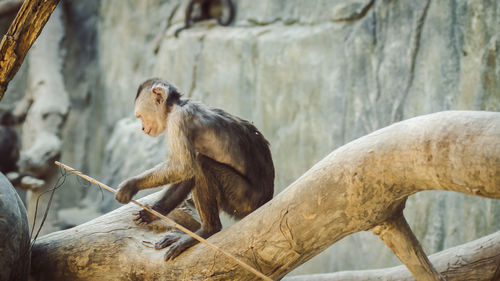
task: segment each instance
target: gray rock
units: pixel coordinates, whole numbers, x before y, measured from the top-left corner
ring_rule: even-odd
[[[17,281],[28,280],[30,268],[30,261],[31,257],[30,250],[30,238],[28,221],[25,208],[14,188],[3,174],[0,172],[0,269],[0,280],[5,281]]]

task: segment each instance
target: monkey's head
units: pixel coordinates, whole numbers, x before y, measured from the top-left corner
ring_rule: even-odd
[[[153,78],[146,81],[141,84],[138,89],[135,102],[135,116],[142,120],[142,130],[149,135],[155,137],[161,134],[166,128],[166,123],[169,112],[171,111],[174,105],[179,103],[180,95],[175,87],[166,81],[157,78]]]

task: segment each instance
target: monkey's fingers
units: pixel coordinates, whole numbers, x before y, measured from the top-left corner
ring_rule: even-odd
[[[133,220],[136,225],[144,225],[149,224],[144,220],[143,220],[141,216],[140,217],[139,212],[133,214],[134,216]]]
[[[123,204],[127,204],[131,201],[133,196],[138,192],[138,190],[135,186],[135,184],[131,181],[127,181],[126,184],[120,187],[115,195],[115,199],[119,202]]]
[[[115,198],[119,203],[125,204],[129,203],[132,197],[131,195],[125,192],[120,192],[120,190],[116,193]]]
[[[165,254],[165,261],[172,260],[175,258],[187,249],[195,244],[197,241],[192,238],[191,237],[183,234],[181,239],[171,245],[167,250]]]
[[[141,225],[149,224],[150,223],[160,218],[158,218],[158,217],[145,210],[141,210],[140,212],[134,213],[135,217],[133,220],[136,224]]]

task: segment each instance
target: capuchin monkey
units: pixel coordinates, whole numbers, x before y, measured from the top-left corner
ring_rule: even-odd
[[[216,18],[219,24],[225,26],[229,25],[233,21],[235,14],[235,9],[234,5],[231,0],[190,0],[187,7],[185,15],[185,22],[184,26],[180,28],[175,31],[175,37],[177,37],[182,30],[187,29],[191,27],[192,23],[212,18]],[[193,14],[195,5],[199,8],[199,14],[196,18]],[[224,17],[224,11],[227,11],[227,17]]]
[[[155,78],[146,81],[139,86],[135,103],[135,114],[142,122],[142,129],[146,134],[155,137],[165,131],[169,150],[167,161],[121,183],[115,198],[122,203],[128,203],[139,190],[172,184],[165,194],[152,208],[165,215],[177,206],[192,192],[195,205],[201,220],[201,228],[195,233],[205,239],[222,229],[218,211],[223,211],[237,219],[243,218],[271,199],[273,194],[275,172],[268,141],[263,136],[251,123],[219,109],[213,108],[182,98],[176,88],[166,81]],[[165,255],[165,260],[171,260],[196,243],[194,238],[178,232],[170,232],[159,242],[154,245],[156,249],[168,248]],[[147,224],[158,218],[142,209],[134,220],[139,224]]]

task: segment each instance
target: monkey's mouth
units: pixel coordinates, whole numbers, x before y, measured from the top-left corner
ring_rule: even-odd
[[[156,137],[162,132],[157,130],[159,129],[151,128],[150,129],[145,131],[146,134],[152,137]]]

